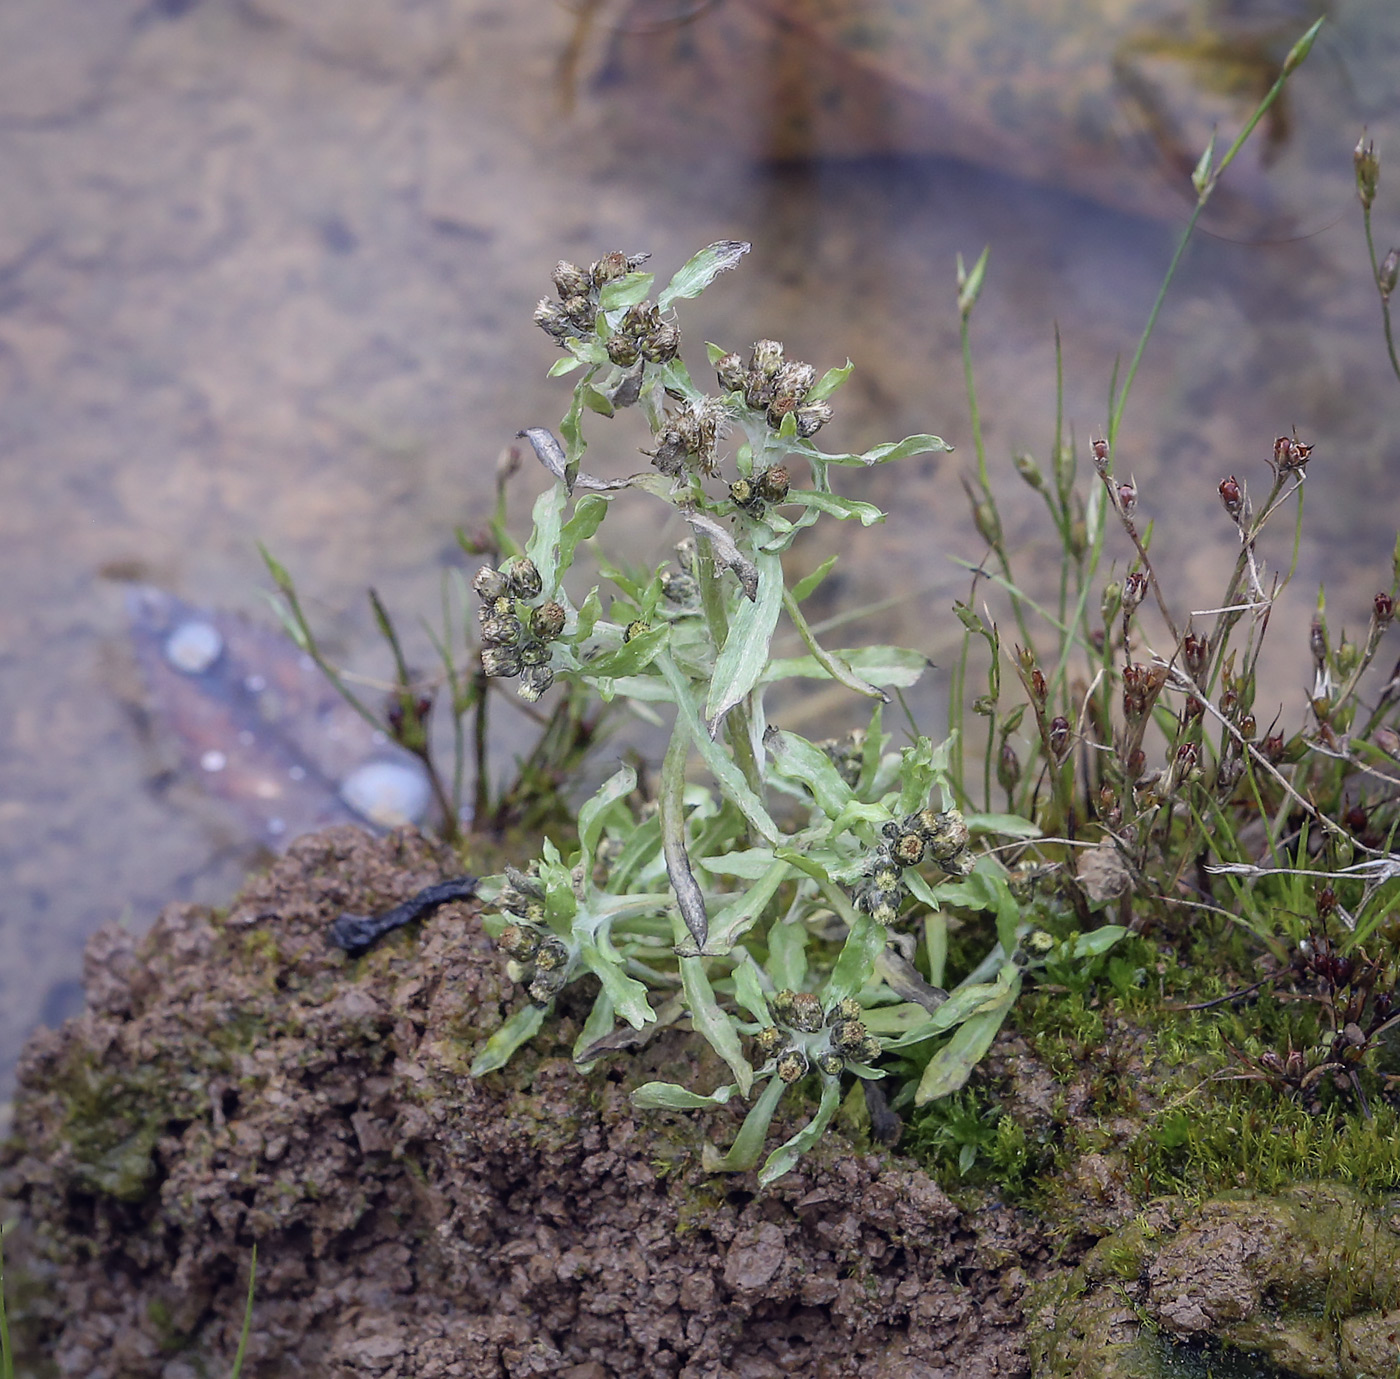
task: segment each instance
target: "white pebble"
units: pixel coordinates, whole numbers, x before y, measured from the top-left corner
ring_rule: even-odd
[[[340,796],[349,807],[367,821],[386,828],[417,822],[426,814],[430,800],[430,787],[423,769],[410,762],[380,760],[368,762],[351,772],[340,787]]]
[[[195,619],[179,624],[168,636],[164,645],[164,654],[170,664],[184,673],[192,675],[202,674],[212,666],[223,651],[223,639],[217,628],[209,622]]]

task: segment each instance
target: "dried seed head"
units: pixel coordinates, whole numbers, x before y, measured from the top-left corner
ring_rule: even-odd
[[[1096,471],[1102,476],[1106,476],[1109,471],[1109,461],[1110,451],[1108,441],[1104,439],[1096,439],[1091,442],[1092,455]]]
[[[1205,667],[1208,651],[1208,640],[1188,632],[1183,641],[1183,657],[1186,669],[1193,680],[1198,680]]]
[[[1241,515],[1243,507],[1243,501],[1241,489],[1238,480],[1232,475],[1220,482],[1219,491],[1222,502],[1230,516],[1238,521]]]
[[[1067,718],[1062,715],[1058,715],[1051,720],[1048,730],[1048,745],[1056,763],[1062,762],[1068,749],[1070,741],[1070,726]]]
[[[523,645],[520,650],[521,667],[536,668],[548,665],[551,655],[549,647],[539,642],[533,641]]]
[[[1382,751],[1393,758],[1400,757],[1400,734],[1387,727],[1383,727],[1376,730],[1372,737],[1373,744]]]
[[[1378,628],[1384,630],[1390,625],[1394,617],[1394,600],[1389,593],[1382,591],[1376,595],[1373,604],[1373,618]]]
[[[1256,734],[1257,724],[1254,715],[1248,713],[1243,716],[1238,725],[1240,734],[1245,741],[1252,741]]]
[[[863,1022],[857,1018],[839,1020],[832,1024],[830,1036],[832,1046],[844,1053],[861,1045],[867,1037],[868,1032]]]
[[[506,589],[506,581],[504,575],[489,566],[483,566],[475,574],[472,581],[473,589],[481,599],[493,601],[505,595]]]
[[[519,674],[521,669],[521,660],[519,651],[510,647],[483,647],[481,661],[484,675],[494,678],[510,678]]]
[[[561,939],[551,935],[542,940],[534,957],[536,968],[541,971],[556,971],[566,967],[569,960],[569,951]]]
[[[717,360],[715,365],[717,377],[720,384],[726,391],[738,391],[744,387],[747,375],[747,370],[740,356],[736,353],[729,353]]]
[[[1123,586],[1122,599],[1123,615],[1126,621],[1142,602],[1147,590],[1148,582],[1145,573],[1135,570],[1126,576]]]
[[[580,333],[570,314],[562,304],[548,299],[541,299],[533,313],[533,319],[536,324],[558,341],[561,345],[566,338],[577,338]]]
[[[806,1055],[799,1050],[791,1049],[780,1057],[777,1062],[777,1074],[784,1083],[791,1085],[802,1079],[809,1072],[809,1065]]]
[[[593,330],[595,321],[595,310],[592,298],[588,296],[576,296],[563,300],[562,308],[569,322],[574,328],[570,333],[577,336],[581,336]]]
[[[753,481],[747,478],[741,477],[729,484],[729,496],[736,505],[748,511],[753,511],[761,508],[761,497],[756,493]]]
[[[565,624],[566,612],[562,605],[556,601],[551,600],[534,610],[532,621],[533,629],[537,636],[546,641],[553,641],[561,635]]]
[[[1314,447],[1310,445],[1304,445],[1294,437],[1283,436],[1277,438],[1274,445],[1273,462],[1280,471],[1300,471],[1305,467]]]
[[[790,398],[797,402],[802,401],[816,382],[816,372],[814,367],[806,363],[796,360],[783,362],[773,377],[775,395],[780,398]]]
[[[561,261],[556,264],[552,277],[558,295],[561,299],[588,294],[592,286],[591,278],[585,270],[567,261]]]
[[[1277,764],[1284,754],[1285,747],[1284,736],[1280,733],[1267,735],[1261,744],[1259,750],[1266,760],[1273,764]]]
[[[969,839],[969,831],[961,811],[953,809],[935,815],[932,828],[926,832],[929,854],[942,865],[966,849]]]
[[[1119,507],[1124,516],[1131,516],[1136,509],[1138,492],[1134,481],[1118,484],[1116,491]]]
[[[538,596],[542,590],[542,582],[540,574],[533,561],[523,555],[509,559],[501,568],[501,574],[505,577],[507,594],[514,598],[528,601]]]
[[[562,971],[538,971],[525,989],[532,1003],[538,1006],[547,1006],[564,986],[564,975]]]
[[[1370,210],[1377,194],[1379,173],[1379,161],[1373,141],[1367,139],[1364,133],[1355,148],[1353,157],[1358,195],[1364,209]]]

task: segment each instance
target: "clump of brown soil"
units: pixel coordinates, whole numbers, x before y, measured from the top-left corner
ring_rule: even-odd
[[[26,1340],[54,1357],[58,1373],[92,1379],[185,1379],[227,1373],[240,1327],[250,1252],[258,1242],[257,1297],[245,1379],[284,1375],[610,1378],[616,1376],[973,1378],[1027,1373],[1021,1303],[1025,1281],[1050,1256],[1036,1226],[999,1207],[964,1214],[925,1173],[832,1132],[796,1171],[761,1193],[750,1176],[705,1175],[698,1150],[705,1132],[728,1141],[742,1107],[702,1120],[633,1111],[628,1089],[655,1076],[703,1082],[693,1037],[673,1033],[584,1077],[567,1056],[578,1025],[565,1014],[501,1073],[477,1081],[466,1075],[474,1050],[520,1001],[472,905],[452,904],[356,961],[327,944],[326,929],[341,911],[380,911],[460,869],[455,857],[410,832],[375,841],[347,827],[302,840],[267,876],[251,882],[226,917],[188,905],[169,908],[143,940],[115,927],[99,932],[87,949],[87,1013],[29,1045],[2,1186],[22,1209],[25,1262],[43,1283],[28,1310]]]

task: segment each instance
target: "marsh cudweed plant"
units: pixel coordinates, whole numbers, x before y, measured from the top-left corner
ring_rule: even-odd
[[[858,454],[825,452],[816,442],[851,365],[818,372],[770,338],[739,352],[713,346],[699,382],[682,361],[675,307],[736,265],[749,246],[725,241],[702,250],[658,291],[641,255],[610,254],[586,268],[561,262],[534,318],[565,352],[551,373],[578,375],[559,434],[538,427],[521,432],[554,480],[537,501],[524,554],[475,575],[484,671],[531,701],[561,689],[632,702],[670,726],[653,798],[644,798],[633,767],[619,769],[577,812],[577,845],[567,854],[549,842],[529,867],[489,879],[481,888],[495,911],[487,921],[520,988],[521,1006],[475,1057],[475,1076],[498,1069],[543,1026],[560,994],[581,979],[595,996],[573,1052],[583,1068],[643,1032],[686,1019],[730,1073],[719,1087],[647,1083],[632,1094],[638,1107],[685,1111],[744,1099],[751,1107],[731,1147],[706,1154],[718,1171],[754,1168],[781,1098],[813,1088],[819,1105],[802,1130],[767,1156],[760,1181],[780,1177],[822,1133],[854,1079],[880,1080],[887,1054],[918,1070],[905,1095],[918,1104],[961,1087],[1011,1009],[1032,954],[1002,867],[986,854],[974,862],[975,834],[1035,832],[1024,820],[959,811],[946,746],[919,735],[899,746],[881,724],[888,691],[912,685],[927,665],[920,652],[889,646],[829,647],[819,642],[802,609],[833,562],[790,585],[783,560],[798,534],[823,522],[881,522],[877,507],[838,493],[832,475],[949,448],[935,435],[917,435]],[[620,500],[641,495],[690,530],[666,565],[637,575],[611,568],[605,587],[573,588],[573,562]],[[841,742],[814,743],[768,719],[767,691],[792,679],[834,681],[872,704],[869,727]],[[649,465],[624,480],[600,480],[583,471],[586,420],[637,407],[650,423]],[[951,996],[941,988],[946,942],[939,885],[998,913],[998,930],[983,960]],[[799,636],[805,654],[779,660],[771,644],[783,623]]]

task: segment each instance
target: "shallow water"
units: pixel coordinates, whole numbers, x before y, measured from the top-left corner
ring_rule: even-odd
[[[682,318],[693,365],[706,338],[738,347],[770,334],[819,367],[857,360],[828,438],[855,448],[918,430],[944,434],[957,454],[837,481],[892,510],[885,526],[844,533],[843,605],[911,596],[861,629],[951,658],[950,602],[966,585],[949,552],[978,557],[957,478],[972,461],[954,310],[953,255],[994,251],[974,330],[989,457],[1005,478],[1008,523],[1033,561],[1043,548],[1030,497],[1006,462],[1021,447],[1046,457],[1054,419],[1054,322],[1064,333],[1067,417],[1081,440],[1101,425],[1113,357],[1132,350],[1183,218],[1148,218],[922,149],[768,166],[741,136],[655,147],[626,90],[600,81],[613,8],[599,6],[571,88],[558,75],[577,23],[566,7],[471,0],[106,0],[12,0],[0,17],[0,515],[0,868],[0,1097],[25,1030],[75,1009],[82,940],[115,917],[143,927],[167,899],[224,900],[251,857],[247,832],[168,771],[169,749],[140,730],[120,579],[158,583],[194,604],[258,612],[266,584],[254,543],[264,541],[295,574],[312,614],[350,665],[384,673],[363,588],[371,582],[406,621],[436,605],[441,569],[458,560],[451,527],[477,525],[489,511],[496,455],[521,426],[555,423],[568,391],[543,379],[553,348],[528,320],[555,260],[648,248],[662,274],[714,238],[751,239],[755,252]],[[1342,1],[1293,91],[1293,137],[1270,176],[1280,205],[1273,230],[1198,241],[1165,310],[1119,443],[1118,468],[1134,474],[1179,606],[1205,606],[1232,552],[1214,488],[1227,471],[1262,482],[1273,438],[1294,426],[1315,445],[1300,581],[1275,621],[1280,703],[1302,704],[1308,590],[1325,577],[1333,620],[1362,625],[1374,590],[1388,583],[1400,391],[1385,362],[1352,189],[1350,152],[1363,121],[1400,158],[1400,27],[1387,0]],[[595,440],[592,464],[630,470],[639,438],[619,426],[615,452]],[[644,555],[669,543],[639,499],[627,518]],[[1384,171],[1377,232],[1400,234],[1400,203]],[[947,671],[935,671],[915,708],[935,726]],[[525,471],[512,486],[521,519],[544,475]],[[525,740],[502,712],[503,746]]]

